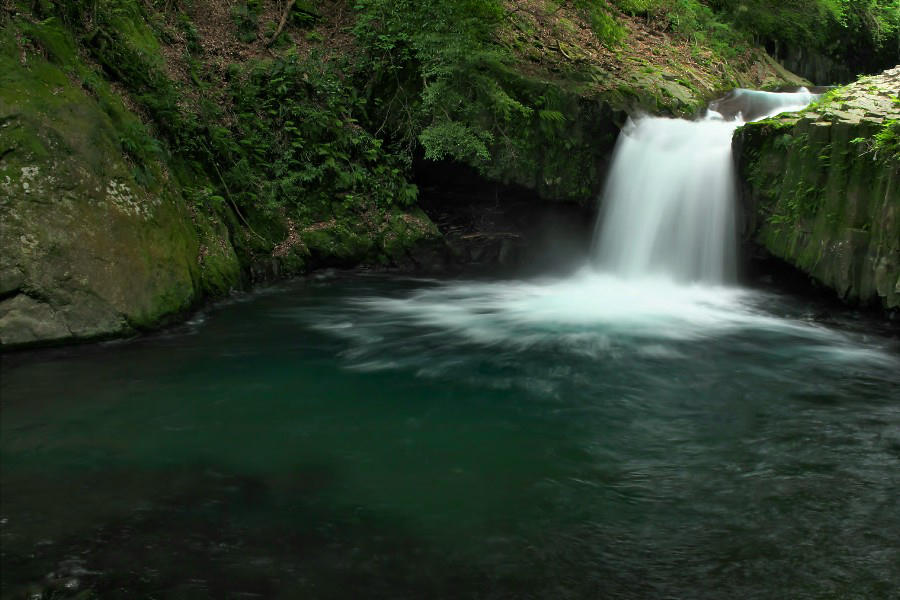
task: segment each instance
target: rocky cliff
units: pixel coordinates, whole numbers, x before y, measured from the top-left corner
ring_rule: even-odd
[[[734,141],[747,218],[744,232],[771,254],[800,269],[850,303],[880,306],[890,310],[900,307],[900,98],[900,65],[877,76],[864,77],[852,84],[830,91],[808,110],[746,125],[736,132]]]

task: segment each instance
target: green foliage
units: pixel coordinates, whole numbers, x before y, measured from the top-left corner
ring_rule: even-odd
[[[233,5],[231,9],[231,17],[237,29],[239,39],[245,43],[252,43],[258,38],[258,24],[259,0],[252,0],[247,2],[239,2]]]
[[[490,132],[473,128],[458,121],[447,120],[442,119],[429,126],[418,136],[425,149],[425,157],[432,160],[441,160],[448,157],[470,163],[476,163],[480,161],[489,161],[491,156],[487,146],[494,140]]]
[[[238,203],[274,212],[287,207],[295,214],[314,216],[326,215],[333,201],[383,206],[412,204],[416,197],[416,187],[406,182],[404,161],[382,150],[382,142],[360,127],[355,115],[362,110],[362,101],[331,66],[315,55],[303,62],[293,55],[251,66],[246,77],[233,83],[230,90],[237,121],[233,129],[214,132],[213,146],[228,167],[222,176]]]
[[[501,0],[356,0],[354,32],[359,52],[351,64],[326,61],[321,55],[301,60],[291,54],[245,67],[229,66],[225,96],[212,101],[210,84],[204,80],[200,36],[177,4],[134,0],[35,0],[35,17],[65,25],[108,78],[122,83],[165,144],[164,149],[142,128],[123,126],[120,141],[123,152],[135,166],[136,178],[152,183],[154,172],[147,166],[168,152],[215,184],[197,204],[219,208],[224,201],[243,212],[288,213],[312,217],[356,207],[407,205],[415,201],[416,190],[405,177],[414,155],[433,160],[459,160],[488,173],[537,171],[551,163],[554,172],[565,171],[559,164],[572,159],[566,117],[574,108],[555,97],[548,87],[527,79],[515,70],[512,51],[499,43],[498,28],[509,26],[508,4]],[[751,37],[800,42],[864,26],[870,46],[888,47],[897,36],[897,6],[883,0],[786,0],[765,10],[763,0],[573,0],[573,6],[588,18],[599,41],[613,48],[624,39],[627,30],[617,19],[618,10],[644,17],[700,48],[712,47],[718,56],[735,56]],[[188,103],[182,85],[168,79],[153,33],[171,23],[172,12],[154,26],[153,10],[175,11],[175,25],[184,33],[192,82]],[[252,43],[260,34],[260,0],[232,3],[231,15],[239,37]],[[50,27],[40,41],[48,55],[71,61],[77,51],[72,43],[52,37]],[[319,19],[314,2],[298,2],[292,13],[293,24],[306,26]],[[100,90],[90,74],[76,73],[86,89]],[[895,148],[887,130],[879,155]],[[307,40],[321,40],[317,32],[306,33]],[[544,150],[549,140],[557,140],[552,150]]]
[[[291,17],[295,25],[302,27],[307,27],[314,24],[320,20],[321,16],[315,7],[315,2],[304,0],[298,0],[292,8]]]
[[[563,113],[557,110],[549,110],[543,109],[538,111],[538,116],[541,121],[555,123],[562,123],[566,121],[566,119]]]
[[[215,194],[215,192],[211,187],[206,186],[197,188],[189,187],[185,189],[185,196],[192,205],[197,209],[207,211],[214,213],[218,213],[225,209],[226,205],[226,199],[219,195]]]
[[[776,3],[765,0],[717,0],[715,6],[735,27],[752,35],[758,42],[766,44],[778,51],[779,47],[791,46],[796,49],[814,50],[846,64],[865,70],[874,71],[894,65],[900,52],[900,4],[895,0],[786,0]]]
[[[360,87],[365,88],[366,114],[361,123],[385,139],[385,146],[396,152],[432,160],[457,160],[474,167],[487,176],[528,185],[549,196],[580,200],[592,197],[591,182],[600,179],[593,166],[598,162],[592,153],[601,134],[592,137],[594,121],[574,140],[567,117],[589,108],[580,106],[577,93],[563,92],[558,85],[524,76],[517,68],[512,49],[499,43],[498,28],[513,26],[507,4],[498,0],[361,0],[356,3],[358,22],[354,30],[360,51],[355,67]],[[586,0],[575,7],[588,17],[591,8],[606,9],[603,0]]]
[[[187,43],[188,52],[195,54],[198,54],[202,52],[202,47],[200,44],[199,35],[191,20],[185,15],[183,14],[179,16],[179,22]]]
[[[93,20],[77,19],[63,10],[60,15],[79,36],[83,46],[109,78],[122,84],[152,123],[155,131],[167,144],[164,150],[140,122],[120,122],[120,145],[138,181],[150,186],[159,175],[154,166],[167,152],[200,178],[187,174],[187,180],[214,181],[216,189],[201,187],[187,195],[195,205],[220,210],[227,200],[242,220],[245,214],[327,218],[336,210],[366,210],[372,207],[408,206],[416,200],[417,189],[404,178],[408,164],[404,158],[382,149],[382,142],[358,124],[358,116],[364,112],[364,101],[342,76],[342,67],[314,55],[303,61],[291,55],[228,70],[230,85],[226,96],[213,101],[205,81],[191,73],[199,94],[192,104],[184,104],[182,86],[169,79],[162,67],[160,55],[143,50],[141,32],[134,32],[127,10],[133,3],[99,0]],[[200,52],[199,39],[191,22],[181,15],[177,24],[185,32],[191,53]],[[102,86],[90,72],[83,75],[85,89],[102,90]],[[237,4],[236,15],[254,15],[256,3]],[[74,51],[59,42],[59,53]],[[189,58],[193,72],[200,64]]]
[[[156,139],[151,136],[143,125],[136,122],[131,122],[122,125],[119,139],[123,153],[133,165],[133,172],[137,182],[149,188],[156,180],[152,165],[163,156],[162,149]]]
[[[870,137],[858,137],[851,139],[848,143],[858,147],[861,155],[869,155],[877,161],[900,163],[900,120],[894,119],[885,121],[876,134]]]
[[[634,16],[646,16],[656,9],[659,0],[612,0],[611,2],[624,12]]]
[[[643,17],[679,35],[710,46],[722,56],[728,57],[745,48],[749,40],[768,47],[777,54],[788,47],[798,50],[812,50],[859,69],[873,71],[893,66],[900,55],[900,3],[895,0],[782,0],[776,3],[769,0],[609,0],[610,4],[629,14]]]
[[[628,30],[623,26],[606,10],[596,6],[590,13],[590,19],[593,31],[600,41],[609,48],[613,48],[619,45],[627,36]]]
[[[494,32],[506,16],[500,0],[359,0],[356,5],[358,20],[353,32],[364,50],[356,68],[368,78],[367,93],[377,131],[386,131],[395,147],[409,153],[420,143],[426,157],[435,160],[447,158],[463,161],[481,168],[491,159],[491,146],[501,143],[519,128],[529,123],[534,110],[517,94],[516,81],[518,77],[510,67],[512,57],[509,50],[494,43]]]
[[[774,138],[772,143],[774,148],[785,150],[789,149],[793,141],[793,137],[790,133],[785,133]]]
[[[830,19],[840,20],[842,12],[841,0],[785,0],[776,4],[763,0],[719,0],[718,4],[721,11],[735,26],[750,33],[762,41],[769,40],[785,43],[795,43],[807,41]]]
[[[882,127],[874,137],[873,150],[875,157],[887,161],[895,161],[900,162],[900,120],[890,120],[885,122]]]
[[[712,48],[718,55],[727,58],[734,57],[748,48],[748,41],[746,35],[734,27],[715,9],[717,3],[697,0],[608,0],[609,4],[628,14],[635,16],[642,16],[654,24],[694,43]]]
[[[584,15],[590,23],[593,31],[600,41],[609,48],[613,48],[620,44],[627,36],[628,30],[618,22],[611,10],[610,4],[605,0],[576,0],[575,5]]]
[[[180,95],[178,90],[150,55],[137,49],[125,39],[118,29],[110,26],[102,26],[95,29],[85,36],[84,41],[87,49],[112,79],[124,83],[133,95],[134,99],[144,107],[156,124],[158,130],[170,139],[176,148],[192,144],[200,127],[196,115],[183,114],[179,106]]]

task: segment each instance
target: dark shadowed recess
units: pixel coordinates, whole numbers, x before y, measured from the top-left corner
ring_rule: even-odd
[[[488,181],[471,167],[450,161],[435,162],[422,160],[415,165],[415,181],[420,189],[420,205],[443,233],[457,263],[472,268],[482,268],[518,275],[531,275],[549,272],[562,273],[581,265],[588,257],[596,215],[596,201],[587,198],[585,205],[563,202],[551,202],[522,187]]]

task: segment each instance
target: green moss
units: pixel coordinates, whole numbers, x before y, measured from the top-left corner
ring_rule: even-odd
[[[99,76],[90,89],[78,85],[80,75],[87,79],[94,72],[69,50],[73,45],[52,19],[41,24],[13,22],[13,29],[4,30],[0,55],[0,114],[8,115],[0,131],[2,204],[2,272],[16,274],[16,288],[36,301],[20,302],[15,314],[18,323],[29,323],[29,315],[46,315],[60,326],[37,334],[31,327],[18,328],[14,343],[32,343],[31,335],[84,339],[122,333],[132,328],[147,328],[190,308],[202,293],[197,234],[174,183],[166,178],[161,155],[145,143],[152,139],[138,118],[128,112]]]
[[[337,264],[343,266],[353,265],[363,261],[371,252],[374,246],[373,239],[357,234],[345,223],[331,223],[323,227],[304,231],[301,235],[302,240],[316,261],[327,264]]]
[[[900,183],[900,172],[895,161],[881,160],[873,153],[860,150],[883,128],[882,124],[866,118],[830,121],[828,106],[846,93],[842,90],[809,111],[804,119],[777,119],[745,126],[736,132],[736,142],[740,150],[740,169],[748,184],[751,202],[757,206],[761,220],[752,215],[756,238],[766,249],[808,273],[848,301],[867,303],[877,302],[888,308],[900,305],[900,215],[896,192]]]
[[[77,62],[77,50],[71,34],[63,26],[57,17],[53,17],[39,22],[19,21],[18,25],[23,37],[42,49],[47,59],[51,62],[59,66],[72,68]]]

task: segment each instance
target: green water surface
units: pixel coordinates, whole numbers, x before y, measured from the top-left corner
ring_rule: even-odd
[[[141,340],[4,358],[0,391],[2,597],[106,598],[891,598],[900,588],[900,371],[896,339],[876,324],[815,323],[801,302],[778,296],[750,297],[747,322],[714,331],[679,334],[664,319],[644,328],[553,321],[525,322],[518,312],[480,304],[480,288],[451,293],[448,307],[465,307],[460,317],[442,318],[451,308],[416,304],[416,293],[445,289],[446,283],[380,277],[340,277],[291,283],[218,306],[183,327]]]

